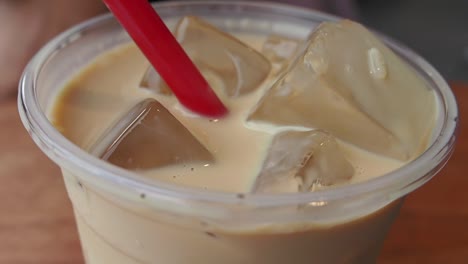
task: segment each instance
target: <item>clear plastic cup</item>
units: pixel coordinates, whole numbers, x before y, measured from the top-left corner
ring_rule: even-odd
[[[187,188],[153,180],[149,181],[131,172],[110,165],[90,155],[71,143],[54,128],[48,118],[49,108],[66,80],[100,54],[116,46],[131,40],[111,15],[105,15],[76,26],[48,43],[31,61],[25,71],[20,84],[19,109],[24,125],[40,148],[61,168],[68,193],[73,205],[86,263],[90,264],[117,263],[162,263],[166,264],[253,263],[257,264],[302,263],[375,263],[385,237],[399,210],[405,196],[432,178],[445,164],[453,151],[457,121],[457,108],[455,99],[449,87],[437,71],[424,60],[402,45],[383,37],[388,45],[414,68],[436,92],[439,108],[438,119],[431,145],[420,157],[397,170],[366,182],[310,193],[268,195],[264,194],[234,194]],[[266,34],[271,33],[304,36],[321,21],[337,19],[332,16],[301,8],[269,3],[231,2],[176,2],[156,5],[158,12],[168,23],[188,14],[200,16],[228,31]]]

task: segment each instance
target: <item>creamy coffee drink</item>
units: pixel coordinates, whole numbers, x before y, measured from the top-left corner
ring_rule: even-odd
[[[414,70],[362,26],[350,21],[321,23],[305,40],[276,34],[251,34],[243,32],[224,32],[200,18],[189,16],[178,21],[174,34],[229,110],[229,116],[212,119],[192,113],[180,104],[134,44],[123,44],[99,56],[70,80],[57,96],[50,115],[53,123],[70,141],[95,156],[124,169],[133,171],[146,180],[204,190],[231,193],[239,198],[240,207],[244,198],[256,194],[283,194],[315,192],[367,181],[398,169],[418,156],[428,147],[436,121],[437,106],[434,93]],[[74,208],[87,263],[162,263],[173,264],[196,263],[253,263],[257,264],[298,263],[374,263],[386,233],[401,204],[400,200],[326,219],[312,215],[293,222],[261,218],[257,224],[245,226],[236,223],[235,214],[230,224],[189,216],[182,219],[176,214],[126,203],[124,198],[107,194],[76,179],[73,173],[63,169],[65,180]],[[300,214],[312,207],[330,211],[347,211],[342,205],[312,203],[282,208],[283,214]],[[138,199],[152,203],[143,191]]]
[[[230,113],[220,119],[210,119],[190,112],[177,102],[170,89],[142,56],[118,21],[110,14],[95,18],[70,29],[49,42],[29,61],[19,84],[18,108],[21,119],[34,142],[61,169],[78,227],[85,263],[165,263],[170,264],[199,263],[333,263],[375,263],[385,237],[405,197],[434,177],[447,162],[454,148],[458,120],[457,104],[450,87],[432,66],[405,46],[380,35],[378,39],[358,24],[308,9],[256,1],[163,1],[153,5]],[[171,72],[183,78],[184,71]],[[162,40],[153,45],[166,45]]]

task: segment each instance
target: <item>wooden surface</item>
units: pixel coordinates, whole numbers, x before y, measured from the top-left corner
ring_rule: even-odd
[[[67,197],[58,168],[40,152],[27,134],[20,121],[17,112],[16,97],[0,103],[0,257],[0,264],[59,263],[82,264],[83,262],[70,203]],[[468,169],[468,129],[462,118],[468,115],[468,85],[452,84],[453,89],[458,99],[462,119],[456,150],[448,165],[432,181],[413,193],[408,197],[396,222],[392,228],[378,263],[382,264],[431,263],[468,263],[468,177],[464,176]]]

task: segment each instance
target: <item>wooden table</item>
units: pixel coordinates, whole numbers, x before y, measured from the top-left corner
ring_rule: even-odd
[[[21,124],[17,112],[16,97],[0,103],[0,250],[0,264],[27,264],[31,263],[64,264],[82,264],[83,261],[70,203],[67,197],[58,168],[42,154],[32,141]],[[468,169],[468,127],[462,122],[460,127],[458,145],[452,158],[444,170],[430,182],[410,195],[407,199],[398,218],[391,231],[379,260],[380,264],[457,263],[468,263],[468,177],[464,176]],[[458,99],[461,117],[468,116],[468,84],[453,84],[453,89]]]

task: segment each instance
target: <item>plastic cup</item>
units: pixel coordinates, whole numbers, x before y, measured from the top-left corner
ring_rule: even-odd
[[[166,264],[253,263],[257,264],[302,263],[375,263],[385,237],[399,210],[405,196],[435,176],[448,160],[454,147],[458,113],[455,99],[449,87],[437,71],[424,60],[404,46],[384,37],[386,43],[421,75],[436,93],[439,109],[431,145],[421,156],[398,170],[365,182],[312,193],[269,195],[223,193],[177,186],[162,182],[146,180],[131,172],[110,165],[90,155],[71,143],[54,128],[48,118],[48,111],[57,93],[71,76],[99,55],[113,47],[131,41],[111,15],[105,15],[76,26],[48,43],[32,60],[27,67],[20,84],[19,109],[24,124],[37,144],[62,170],[65,183],[75,214],[86,263],[91,264],[114,263],[162,263]],[[321,21],[337,18],[311,10],[269,3],[227,2],[176,2],[155,5],[160,15],[170,23],[187,14],[200,16],[228,31],[264,34],[274,33],[304,36]]]

